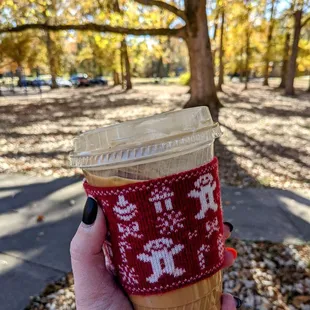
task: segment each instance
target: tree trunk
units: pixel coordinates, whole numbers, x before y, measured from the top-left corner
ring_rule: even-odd
[[[279,88],[285,88],[287,71],[289,54],[289,53],[290,33],[288,31],[285,36],[285,41],[282,54],[283,56],[281,72],[281,82],[279,86]]]
[[[120,56],[120,60],[121,74],[121,83],[122,89],[126,88],[124,86],[125,81],[124,76],[124,54],[122,44],[121,42]]]
[[[215,11],[216,13],[214,20],[214,29],[212,37],[212,39],[214,43],[215,47],[212,51],[213,66],[215,69],[215,62],[217,50],[217,46],[216,41],[219,19],[219,0],[217,0],[216,3]]]
[[[19,63],[17,63],[16,76],[17,74],[18,80],[18,84],[16,84],[20,87],[24,86],[22,84],[22,78],[23,72],[22,65]]]
[[[171,44],[171,39],[169,36],[167,39],[167,48],[169,51],[169,58],[168,58],[166,67],[164,71],[165,72],[165,76],[168,77],[170,76],[171,63],[171,59],[172,55],[171,56],[172,51]]]
[[[211,47],[206,16],[206,0],[186,0],[185,3],[187,21],[187,32],[186,41],[189,53],[190,69],[191,77],[190,81],[191,97],[189,101],[185,106],[185,108],[200,106],[208,106],[213,113],[215,118],[217,117],[217,113],[220,106],[220,103],[216,93],[216,89],[214,81],[214,72]]]
[[[246,45],[245,50],[246,54],[245,65],[245,85],[244,89],[247,90],[248,88],[249,75],[249,71],[250,53],[250,31],[251,30],[247,29],[246,34]]]
[[[46,43],[50,73],[51,75],[51,88],[54,89],[58,88],[57,82],[56,81],[57,71],[56,67],[57,63],[56,64],[55,45],[53,40],[51,37],[51,33],[47,29],[46,34]],[[57,23],[56,16],[56,0],[52,0],[48,5],[48,9],[50,10],[51,16],[48,15],[46,10],[44,13],[46,20],[47,25],[51,22]]]
[[[118,72],[115,70],[113,70],[113,80],[114,86],[120,85],[120,80]]]
[[[225,14],[224,7],[222,7],[221,18],[221,26],[220,41],[219,60],[219,76],[217,88],[218,91],[222,91],[222,85],[224,82],[224,62],[223,64],[224,50],[223,42],[224,32]]]
[[[15,93],[14,80],[14,74],[12,70],[11,70],[10,74],[11,72],[11,90],[9,90],[13,93]]]
[[[167,78],[168,77],[170,76],[170,69],[171,65],[169,61],[166,66],[165,74]]]
[[[309,76],[308,81],[309,81],[308,86],[307,92],[310,92],[310,70],[308,73]]]
[[[302,14],[302,10],[299,10],[294,13],[294,20],[295,18],[294,27],[294,34],[293,43],[291,51],[291,53],[288,65],[288,69],[285,88],[285,95],[289,95],[290,96],[294,95],[294,80],[296,72],[296,63],[298,52],[298,46],[300,35],[302,25],[301,24]]]
[[[247,23],[246,32],[246,38],[245,53],[246,57],[245,62],[245,85],[244,90],[248,90],[249,72],[250,52],[250,34],[251,36],[249,17],[250,19],[250,5],[249,7],[250,0],[245,0],[246,8],[246,19]]]
[[[214,20],[214,24],[213,39],[212,37],[213,41],[216,40],[217,31],[218,25],[219,13],[218,2],[217,0],[215,11],[216,9],[216,14]]]
[[[240,55],[239,70],[237,68],[237,73],[239,73],[239,82],[241,83],[243,82],[244,68],[244,56],[243,58],[244,50],[244,45],[240,50]]]
[[[126,86],[126,90],[128,90],[132,89],[131,75],[130,64],[128,53],[126,40],[124,38],[121,44],[122,44],[122,48],[124,59],[125,68]]]
[[[160,80],[162,79],[164,74],[163,69],[164,71],[163,64],[163,60],[162,56],[160,56],[157,66],[157,78],[161,79]]]
[[[98,67],[98,76],[103,76],[103,69],[100,64],[99,66],[98,64],[99,69]],[[96,67],[95,66],[95,68],[96,68]]]
[[[265,56],[264,72],[264,77],[263,86],[267,86],[269,85],[268,81],[269,75],[269,70],[270,54],[272,38],[273,31],[274,25],[274,19],[273,17],[275,9],[275,0],[271,0],[271,5],[270,18],[268,30],[267,40],[267,44]]]
[[[46,31],[46,45],[48,56],[49,66],[51,77],[51,88],[54,89],[58,88],[58,86],[56,80],[57,73],[56,68],[56,61],[54,51],[54,43],[52,39],[49,31]]]

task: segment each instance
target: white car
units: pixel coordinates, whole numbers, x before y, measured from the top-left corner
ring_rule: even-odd
[[[63,78],[56,78],[56,82],[59,87],[66,87],[68,88],[73,86],[71,82],[70,81]]]
[[[60,77],[58,77],[56,78],[56,82],[58,86],[58,87],[62,87],[69,88],[73,86],[71,82],[70,81]],[[50,79],[48,82],[49,87],[50,86],[51,86],[52,83]]]

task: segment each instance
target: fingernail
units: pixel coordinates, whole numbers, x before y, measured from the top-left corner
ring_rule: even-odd
[[[236,259],[238,255],[236,250],[233,248],[227,247],[226,250],[230,252],[230,254],[231,252],[234,258],[235,259]]]
[[[98,205],[97,207],[97,202],[92,198],[88,197],[86,201],[83,213],[82,222],[87,225],[92,225],[95,221],[97,215]]]
[[[237,297],[235,296],[233,296],[234,300],[235,300],[236,306],[237,309],[241,307],[243,303],[243,301]]]
[[[224,222],[224,225],[228,226],[231,233],[233,230],[234,226],[229,222]]]

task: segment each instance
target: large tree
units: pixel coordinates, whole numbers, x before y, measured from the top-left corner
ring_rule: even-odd
[[[290,34],[291,33],[287,31],[285,34],[284,42],[283,46],[282,55],[281,76],[281,81],[279,87],[280,88],[285,88],[287,71],[289,55]]]
[[[264,86],[268,86],[269,85],[268,81],[269,75],[269,66],[271,53],[272,41],[273,31],[275,23],[274,14],[275,16],[276,4],[277,4],[276,0],[271,0],[270,16],[268,28],[267,39],[265,52],[264,59],[264,77],[263,84]]]
[[[244,89],[247,90],[248,88],[250,64],[250,59],[251,55],[250,44],[251,31],[250,18],[251,8],[251,4],[249,0],[245,0],[245,18],[247,26],[245,32],[245,84]]]
[[[218,80],[217,89],[220,91],[222,91],[222,85],[224,82],[224,42],[223,44],[224,38],[224,34],[225,16],[225,9],[224,5],[222,5],[221,10],[221,26],[220,37],[219,56],[219,76]]]
[[[304,11],[306,5],[305,0],[295,0],[292,6],[293,10],[294,24],[294,28],[293,41],[291,49],[290,57],[288,63],[286,80],[285,85],[285,94],[291,96],[295,94],[294,85],[294,81],[296,73],[297,63],[297,59],[299,47],[298,48],[300,38],[301,30],[310,20],[310,15],[303,21],[302,19]]]
[[[57,57],[56,52],[55,43],[49,30],[47,30],[46,33],[46,45],[50,71],[51,77],[51,88],[55,89],[56,88],[58,87],[56,80],[57,74]],[[56,22],[57,12],[56,0],[52,0],[49,4],[48,1],[45,6],[43,4],[43,12],[42,12],[47,24],[52,24]]]
[[[124,38],[121,42],[121,57],[122,57],[125,68],[125,74],[126,86],[126,90],[128,90],[132,89],[131,75],[130,62],[129,58],[127,45],[126,38]]]
[[[216,89],[214,81],[214,72],[208,27],[206,13],[206,0],[184,0],[184,6],[177,6],[173,1],[167,2],[156,0],[131,0],[123,3],[128,7],[132,3],[144,6],[153,6],[158,9],[167,11],[176,16],[177,24],[182,26],[175,28],[159,28],[161,27],[144,28],[137,26],[133,27],[120,23],[103,18],[104,22],[100,22],[100,19],[89,18],[89,13],[100,11],[98,16],[103,13],[99,7],[97,11],[94,11],[92,7],[93,3],[87,2],[87,6],[83,8],[88,17],[82,21],[74,19],[73,8],[70,12],[69,17],[64,23],[60,22],[60,18],[55,22],[46,23],[35,18],[33,20],[25,18],[21,20],[11,21],[4,22],[0,29],[0,33],[11,32],[20,32],[29,29],[42,29],[46,31],[76,30],[81,31],[109,32],[123,34],[139,35],[172,36],[184,39],[188,47],[191,78],[190,84],[191,88],[191,97],[186,107],[203,105],[207,105],[213,110],[217,110],[220,104],[216,93]],[[121,7],[116,0],[106,2]],[[104,0],[96,2],[100,5]],[[67,5],[68,1],[65,1],[63,5]],[[30,7],[36,2],[37,1],[33,1]]]

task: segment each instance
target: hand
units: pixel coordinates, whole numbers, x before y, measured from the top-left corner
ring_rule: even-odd
[[[113,276],[106,270],[104,255],[102,251],[102,246],[104,242],[107,230],[103,213],[101,209],[97,207],[96,201],[88,197],[84,210],[82,221],[71,243],[70,249],[72,266],[74,276],[75,284],[76,306],[78,310],[132,310],[131,303],[114,280]],[[222,310],[233,310],[242,305],[240,300],[228,294],[222,294]],[[236,257],[236,253],[234,249],[225,249],[224,263],[224,267],[228,267],[232,265]],[[233,226],[227,222],[224,226],[224,236],[225,240],[229,237]]]

